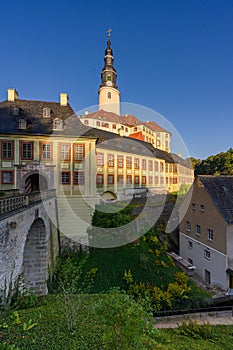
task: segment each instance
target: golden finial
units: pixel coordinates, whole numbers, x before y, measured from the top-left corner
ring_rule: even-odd
[[[110,27],[107,31],[109,40],[110,40],[110,38],[112,30]]]

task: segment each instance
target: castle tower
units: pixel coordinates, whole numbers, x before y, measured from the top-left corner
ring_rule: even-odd
[[[105,51],[105,56],[104,58],[105,64],[102,70],[101,77],[101,84],[98,91],[99,95],[99,110],[102,109],[106,111],[115,113],[120,115],[120,93],[116,84],[117,73],[113,65],[114,60],[113,53],[111,47],[111,43],[110,38],[111,28],[108,31],[108,36],[107,47]]]

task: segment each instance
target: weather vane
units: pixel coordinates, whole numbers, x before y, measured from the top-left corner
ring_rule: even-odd
[[[112,31],[112,30],[110,27],[107,31],[108,35],[109,39]]]

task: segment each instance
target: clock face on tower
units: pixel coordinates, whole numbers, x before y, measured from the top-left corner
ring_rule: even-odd
[[[108,86],[112,86],[112,82],[111,81],[107,81],[106,83]]]

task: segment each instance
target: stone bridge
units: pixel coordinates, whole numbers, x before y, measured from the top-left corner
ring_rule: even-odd
[[[28,290],[36,293],[42,295],[47,293],[47,287],[46,282],[49,276],[53,271],[55,259],[59,252],[59,240],[57,210],[56,195],[55,190],[45,190],[47,191],[36,192],[27,194],[15,195],[0,198],[0,292],[4,291],[8,292],[12,284],[13,288],[19,280],[21,284],[23,283]]]

